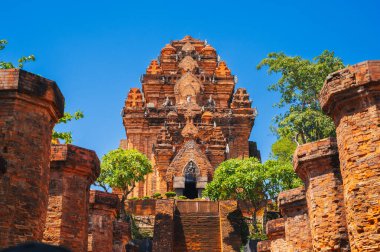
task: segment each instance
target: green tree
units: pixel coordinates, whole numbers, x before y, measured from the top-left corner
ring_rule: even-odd
[[[18,63],[17,67],[11,62],[4,61],[0,60],[0,69],[8,69],[17,68],[21,69],[25,66],[24,65],[26,62],[35,61],[35,57],[34,55],[30,55],[28,56],[22,56],[22,57],[18,59]],[[1,40],[0,41],[0,51],[4,49],[8,43],[8,41],[4,39],[3,39]]]
[[[280,74],[280,79],[275,83],[269,86],[269,90],[281,92],[281,99],[275,106],[288,108],[284,114],[280,114],[275,117],[275,122],[277,126],[276,132],[280,138],[286,138],[291,139],[299,144],[318,140],[335,134],[335,128],[331,119],[323,114],[319,105],[318,96],[321,89],[326,78],[329,74],[345,67],[341,59],[335,56],[333,52],[325,50],[322,54],[316,57],[312,61],[296,56],[288,56],[283,53],[271,53],[258,64],[257,68],[268,67],[268,74]]]
[[[69,144],[73,142],[72,132],[68,131],[69,132],[60,132],[53,129],[52,137],[52,141],[55,142],[57,142],[59,138],[60,139],[64,140],[66,144]],[[79,120],[83,118],[84,118],[84,116],[83,112],[78,110],[74,114],[68,113],[70,112],[65,112],[62,118],[58,121],[57,125],[61,124],[65,124],[73,120]]]
[[[271,157],[281,162],[287,163],[291,163],[293,154],[297,146],[295,142],[288,138],[279,138],[276,142],[272,144],[271,149]]]
[[[122,193],[121,201],[121,217],[126,219],[125,206],[125,200],[135,187],[137,182],[144,181],[145,176],[152,171],[152,165],[145,155],[134,149],[125,150],[118,148],[120,149],[113,150],[104,155],[102,158],[100,175],[95,183],[97,185],[103,187],[107,192],[110,187],[120,189]]]
[[[276,199],[280,191],[286,190],[298,186],[297,178],[290,164],[285,165],[281,162],[274,160],[268,161],[262,164],[255,158],[249,158],[247,159],[230,159],[223,162],[219,166],[215,171],[213,180],[205,187],[204,195],[212,200],[218,200],[235,199],[249,201],[252,205],[252,210],[253,230],[255,235],[263,232],[259,227],[257,221],[257,213],[259,209],[266,206],[269,199]]]

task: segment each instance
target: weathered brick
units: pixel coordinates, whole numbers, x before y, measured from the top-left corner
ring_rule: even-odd
[[[125,246],[132,239],[131,236],[131,227],[130,223],[122,221],[123,220],[115,220],[113,224],[113,252],[126,252]]]
[[[63,114],[64,98],[55,82],[19,69],[10,69],[8,70],[0,70],[0,217],[0,249],[26,241],[41,241],[44,229],[48,200],[49,162],[51,135],[54,125]]]
[[[365,61],[328,75],[320,94],[320,100],[323,111],[333,118],[336,128],[344,195],[346,216],[349,238],[352,251],[380,251],[380,245],[380,147],[380,61]]]
[[[238,206],[238,202],[233,200],[226,201],[220,201],[219,204],[220,228],[222,244],[222,252],[228,252],[239,251],[242,242],[241,235],[242,213]]]
[[[339,158],[337,144],[335,138],[327,138],[318,141],[298,146],[294,154],[293,161],[295,171],[305,183],[309,217],[313,246],[313,251],[349,251],[349,244],[345,217],[342,180],[339,168]]]
[[[113,250],[114,239],[113,235],[114,229],[114,223],[117,213],[119,209],[120,203],[118,196],[115,194],[92,190],[90,192],[89,204],[90,204],[89,218],[88,237],[88,251],[95,252],[112,252]]]
[[[260,252],[271,252],[271,241],[269,240],[264,240],[266,241],[262,241],[258,242],[257,247],[257,251]]]
[[[284,218],[278,218],[280,219],[271,220],[267,222],[266,227],[266,232],[268,237],[270,241],[270,251],[277,252],[284,252],[288,251],[287,248],[286,240],[285,235],[285,222]]]
[[[89,208],[89,187],[99,175],[100,169],[98,157],[94,151],[67,144],[51,145],[51,160],[50,167],[51,173],[49,191],[49,200],[47,218],[43,241],[50,244],[66,246],[76,252],[80,252],[87,251],[88,218]]]
[[[156,200],[156,212],[154,229],[153,244],[153,252],[173,252],[174,247],[174,243],[173,239],[174,235],[174,200]]]
[[[284,218],[285,224],[285,238],[287,246],[288,251],[312,251],[312,242],[310,228],[309,219],[307,211],[307,207],[305,191],[304,187],[300,187],[294,189],[285,191],[280,193],[278,197],[278,202],[280,211]]]

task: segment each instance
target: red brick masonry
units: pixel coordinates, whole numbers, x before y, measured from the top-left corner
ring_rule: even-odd
[[[319,251],[325,250],[332,251],[349,251],[349,244],[346,223],[343,196],[343,189],[342,180],[339,168],[339,158],[337,144],[335,138],[328,138],[314,142],[305,144],[297,147],[293,159],[294,167],[295,171],[304,182],[306,187],[306,194],[312,239],[313,239],[313,251]]]
[[[334,119],[336,130],[340,161],[347,220],[351,251],[380,251],[380,61],[365,61],[329,75],[320,94],[320,100],[323,111]]]
[[[114,239],[113,235],[114,227],[114,222],[120,205],[118,195],[99,191],[91,190],[90,193],[90,197],[89,201],[90,205],[90,214],[88,234],[88,251],[97,252],[113,252],[113,243]]]
[[[48,190],[51,134],[53,126],[63,114],[64,106],[64,98],[55,82],[19,69],[10,69],[8,70],[0,70],[0,217],[0,249],[9,246],[25,241],[41,241],[43,233],[48,201]]]
[[[88,213],[89,187],[99,175],[100,169],[98,157],[94,151],[78,147],[73,145],[60,144],[51,146],[51,175],[49,191],[49,202],[46,227],[43,241],[50,244],[63,245],[76,252],[87,251]]]

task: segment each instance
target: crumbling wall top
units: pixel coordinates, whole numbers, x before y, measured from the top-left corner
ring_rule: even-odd
[[[90,150],[69,144],[55,144],[51,146],[51,161],[50,165],[51,169],[61,170],[65,170],[67,172],[71,172],[83,176],[88,176],[91,184],[100,174],[100,162],[96,154],[93,150]]]
[[[322,108],[327,114],[331,114],[337,103],[353,97],[360,98],[357,94],[358,92],[363,93],[366,89],[371,90],[371,89],[380,90],[380,60],[374,60],[372,61],[365,61],[348,67],[330,74],[327,78],[321,91],[319,100]]]
[[[57,120],[63,116],[64,110],[64,98],[56,82],[26,71],[21,69],[0,69],[0,92],[8,91],[9,92],[16,92],[28,95],[44,100],[52,106],[52,116]]]
[[[90,207],[93,208],[100,208],[104,209],[105,208],[111,210],[115,210],[119,209],[119,201],[120,203],[118,196],[115,194],[100,191],[96,190],[91,190],[90,193],[89,199]]]
[[[306,203],[306,199],[305,190],[304,186],[302,186],[297,188],[281,192],[280,193],[278,197],[278,203],[280,211],[282,212],[292,208],[297,207],[304,206]]]
[[[276,219],[268,221],[266,225],[266,232],[270,240],[273,240],[279,237],[283,237],[285,234],[285,222],[283,218],[278,218],[280,219]]]

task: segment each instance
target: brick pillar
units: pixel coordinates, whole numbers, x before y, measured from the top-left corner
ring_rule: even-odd
[[[271,241],[269,240],[264,240],[266,241],[261,241],[257,243],[257,252],[271,252]]]
[[[59,118],[63,116],[64,98],[55,82],[19,69],[9,69],[0,71],[0,217],[0,249],[26,241],[41,241],[44,229],[48,200],[48,191],[50,152],[52,129]]]
[[[266,227],[266,231],[268,238],[271,242],[270,246],[272,251],[280,252],[284,252],[288,251],[285,236],[285,222],[284,218],[281,218],[277,219],[268,221]]]
[[[131,239],[131,227],[129,223],[119,220],[115,220],[113,224],[113,252],[126,252],[125,246]]]
[[[93,190],[91,190],[90,193],[89,203],[90,203],[88,235],[88,251],[95,252],[113,252],[113,237],[114,223],[119,206],[119,199],[117,195],[109,193]]]
[[[174,226],[174,200],[156,200],[156,212],[154,228],[153,245],[153,252],[173,252],[173,248]]]
[[[220,201],[219,204],[220,226],[221,230],[220,229],[221,234],[222,248],[223,246],[222,252],[228,252],[239,251],[241,244],[241,234],[242,214],[238,206],[238,202],[233,200],[226,201]]]
[[[88,208],[89,190],[90,186],[98,176],[100,171],[98,158],[95,152],[90,150],[71,145],[61,144],[51,146],[51,172],[49,192],[49,201],[47,218],[43,241],[50,244],[58,245],[62,245],[76,252],[87,251],[88,213]]]
[[[309,220],[307,210],[305,191],[304,187],[301,187],[285,191],[280,193],[278,197],[278,202],[280,211],[284,218],[285,224],[285,238],[287,245],[288,251],[312,251],[312,242],[310,230]]]
[[[297,148],[293,158],[293,162],[295,171],[305,184],[311,232],[314,250],[319,251],[325,249],[330,250],[349,251],[349,246],[344,207],[342,179],[339,169],[339,158],[336,140],[335,138],[328,138],[314,142],[302,145]]]
[[[327,78],[320,94],[320,101],[323,111],[333,118],[336,128],[337,138],[343,182],[346,215],[351,251],[380,251],[380,245],[380,160],[380,61],[366,61],[331,74]]]

